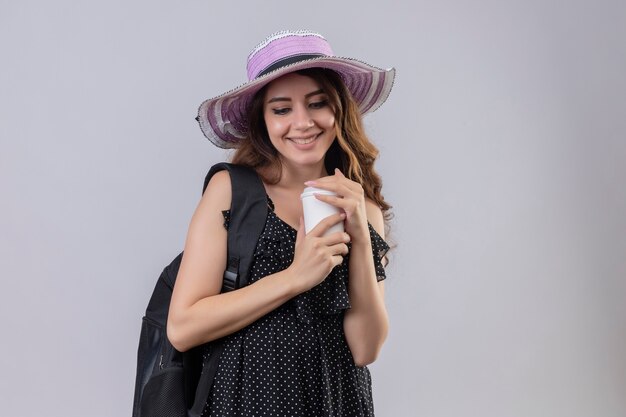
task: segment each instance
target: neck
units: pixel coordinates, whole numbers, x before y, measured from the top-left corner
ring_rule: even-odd
[[[319,164],[308,166],[295,166],[283,161],[282,166],[282,174],[278,185],[285,188],[296,188],[300,190],[304,189],[304,181],[314,180],[328,175],[322,160]]]

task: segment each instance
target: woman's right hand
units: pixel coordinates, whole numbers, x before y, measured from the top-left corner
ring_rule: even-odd
[[[323,236],[329,228],[345,219],[345,213],[341,212],[327,217],[315,226],[309,233],[305,233],[304,220],[300,218],[300,223],[296,238],[294,259],[289,269],[297,284],[298,292],[304,292],[321,283],[329,275],[333,268],[343,262],[343,258],[348,252],[347,243],[351,240],[346,232],[338,232]]]

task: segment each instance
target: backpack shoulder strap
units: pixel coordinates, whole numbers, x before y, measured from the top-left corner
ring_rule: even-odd
[[[225,272],[222,293],[247,285],[249,278],[249,270],[252,262],[254,249],[265,224],[268,209],[267,204],[267,196],[261,179],[253,169],[244,166],[227,163],[218,163],[211,168],[205,179],[203,193],[213,175],[218,172],[224,170],[228,171],[231,179],[232,191],[232,197],[228,235],[228,253],[227,268]]]
[[[203,194],[213,174],[223,170],[228,170],[231,179],[232,193],[231,212],[228,231],[228,257],[227,268],[224,275],[222,292],[230,291],[247,285],[249,278],[249,272],[258,238],[264,227],[268,210],[266,193],[262,182],[257,173],[251,168],[227,163],[218,163],[211,168],[204,181]],[[219,358],[223,349],[222,338],[213,342],[210,358],[205,364],[196,389],[193,405],[188,411],[188,415],[192,417],[200,416],[210,391],[211,384],[217,369]]]

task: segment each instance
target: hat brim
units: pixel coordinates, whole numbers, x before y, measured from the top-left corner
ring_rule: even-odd
[[[247,114],[250,101],[259,90],[272,81],[288,73],[309,68],[325,68],[333,70],[339,74],[354,98],[362,115],[368,114],[381,106],[387,99],[392,89],[395,77],[395,68],[381,69],[351,58],[325,56],[307,59],[279,68],[244,84],[219,96],[204,101],[199,107],[197,120],[203,133],[212,143],[221,148],[237,148],[246,135],[247,131]]]

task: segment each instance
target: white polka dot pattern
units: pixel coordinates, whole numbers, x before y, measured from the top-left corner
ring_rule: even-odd
[[[367,367],[356,367],[342,331],[344,310],[350,307],[347,288],[348,270],[347,256],[343,264],[334,269],[324,282],[309,291],[298,296],[241,330],[224,338],[224,348],[212,388],[203,413],[202,417],[229,416],[276,416],[327,417],[334,416],[351,417],[374,416],[370,374]],[[272,201],[268,198],[270,207],[265,227],[258,241],[251,271],[251,283],[284,269],[291,264],[294,254],[296,231],[274,214]],[[378,280],[386,279],[381,260],[389,247],[370,225],[374,261]],[[227,210],[224,214],[226,228],[230,217]],[[210,347],[206,347],[205,357],[210,354]]]

